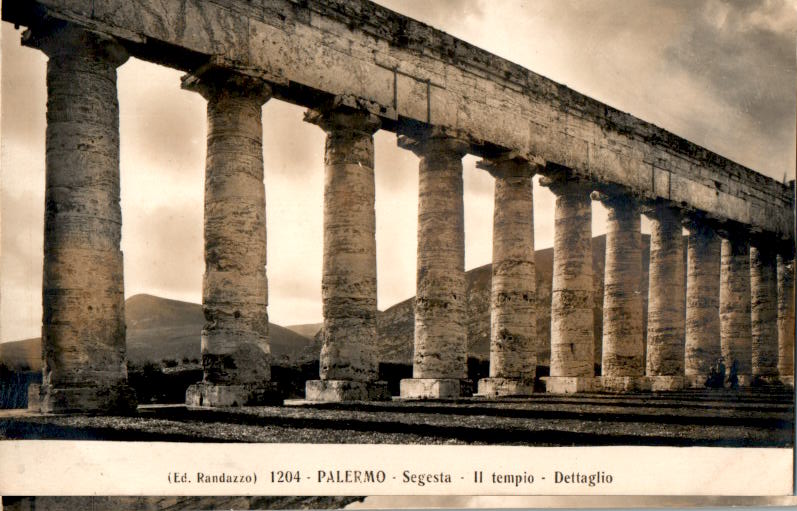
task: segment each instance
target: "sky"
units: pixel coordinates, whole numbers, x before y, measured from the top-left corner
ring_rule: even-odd
[[[650,122],[777,180],[795,178],[795,113],[797,6],[788,0],[489,0],[378,0],[380,4],[431,25],[594,98]],[[180,90],[180,72],[131,58],[118,71],[120,115],[123,240],[126,297],[141,293],[200,303],[202,276],[202,202],[206,128],[205,102],[198,94]],[[39,51],[19,46],[19,31],[2,22],[0,101],[0,343],[40,335],[46,90],[44,84],[46,57]],[[318,127],[302,122],[303,109],[271,99],[263,108],[265,181],[267,197],[269,315],[272,322],[285,325],[321,322],[322,203],[324,134]],[[378,301],[380,310],[414,295],[417,212],[417,159],[411,152],[397,148],[395,134],[381,131],[375,135]],[[490,263],[493,181],[486,172],[475,168],[477,157],[464,157],[466,269]],[[535,181],[535,242],[538,249],[551,246],[553,234],[553,196]],[[593,204],[593,235],[604,232],[605,212],[598,203]]]

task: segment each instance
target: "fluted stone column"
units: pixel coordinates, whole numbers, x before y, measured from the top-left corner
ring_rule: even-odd
[[[778,372],[780,376],[781,382],[792,387],[794,386],[794,355],[795,333],[795,305],[794,282],[794,270],[795,262],[793,241],[784,243],[777,255],[777,285],[778,301],[777,314],[778,336]]]
[[[536,287],[534,252],[533,192],[532,178],[536,170],[527,160],[506,157],[483,161],[479,166],[489,171],[495,178],[493,230],[493,249],[490,310],[491,317],[490,360],[489,378],[481,379],[478,383],[478,394],[488,396],[502,396],[525,395],[533,393],[536,367],[536,313],[535,309]]]
[[[603,319],[603,338],[601,383],[603,390],[620,392],[645,389],[647,385],[644,375],[643,305],[641,291],[642,266],[640,220],[640,209],[635,199],[622,193],[608,195],[593,191],[593,199],[602,201],[608,211],[606,241],[605,273]]]
[[[278,400],[275,384],[270,382],[270,351],[268,337],[266,258],[266,213],[262,143],[261,108],[270,97],[270,87],[261,80],[217,69],[209,69],[200,74],[183,76],[183,88],[199,92],[207,101],[208,124],[204,206],[204,242],[205,272],[203,280],[203,310],[206,321],[201,336],[204,377],[202,382],[189,387],[186,394],[186,404],[205,407],[255,405]]]
[[[777,239],[760,234],[751,238],[750,253],[751,336],[751,372],[754,383],[779,383],[778,366],[777,284],[776,253]]]
[[[556,195],[553,259],[551,320],[551,348],[550,377],[544,378],[547,393],[574,393],[594,390],[597,382],[594,376],[594,327],[593,314],[594,292],[591,237],[591,187],[588,182],[562,175],[541,178],[540,184],[547,187]]]
[[[117,84],[117,67],[129,58],[123,47],[113,40],[65,23],[54,23],[27,31],[22,43],[41,49],[48,55],[47,74],[47,108],[42,330],[43,380],[40,392],[40,408],[44,413],[81,412],[115,412],[135,410],[135,397],[127,382],[123,268],[123,256],[120,248],[121,226]]]
[[[685,224],[689,232],[687,254],[687,285],[685,339],[685,377],[689,386],[699,388],[704,387],[711,371],[721,357],[719,308],[720,258],[720,241],[715,232],[706,222],[699,219],[693,219]]]
[[[647,336],[646,375],[653,391],[680,390],[684,385],[685,330],[684,247],[680,211],[666,204],[656,203],[643,211],[651,223]]]
[[[310,401],[335,401],[389,399],[386,382],[378,382],[378,362],[376,323],[377,304],[374,160],[373,134],[379,129],[380,121],[375,115],[346,107],[339,107],[308,112],[304,119],[321,127],[327,134],[325,150],[324,237],[322,292],[324,322],[322,351],[320,357],[320,379],[306,382],[306,399]]]
[[[456,398],[462,394],[462,387],[467,378],[466,286],[464,268],[464,225],[462,159],[468,146],[464,141],[439,134],[433,134],[427,137],[413,138],[403,136],[399,137],[399,145],[412,150],[420,157],[419,176],[418,231],[413,378],[400,381],[401,398]]]
[[[728,228],[719,231],[721,238],[720,316],[721,349],[726,369],[726,374],[730,377],[732,373],[736,373],[739,385],[745,386],[750,384],[752,369],[751,307],[750,282],[750,263],[748,235],[743,229]]]

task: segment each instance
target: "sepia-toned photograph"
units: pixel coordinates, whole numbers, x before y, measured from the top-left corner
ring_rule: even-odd
[[[797,6],[790,0],[41,0],[2,0],[0,119],[0,509],[229,509],[787,505],[794,503],[795,175],[797,143]],[[50,473],[37,487],[23,475],[31,471]]]

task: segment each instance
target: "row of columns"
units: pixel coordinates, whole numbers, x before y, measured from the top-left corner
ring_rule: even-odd
[[[689,227],[685,289],[680,213],[660,202],[644,210],[652,225],[647,347],[642,332],[640,204],[627,194],[600,191],[563,171],[546,175],[541,182],[556,194],[549,391],[570,392],[595,389],[592,303],[591,200],[601,200],[608,209],[601,388],[623,390],[641,387],[645,375],[653,379],[653,388],[676,388],[683,379],[703,379],[720,353],[742,378],[792,376],[794,339],[793,252],[775,252],[765,239],[727,228],[716,233],[708,223],[693,219]],[[61,22],[27,32],[23,43],[42,49],[49,57],[47,127],[43,341],[44,379],[40,394],[42,411],[133,409],[136,399],[127,385],[119,177],[119,146],[116,68],[128,58],[124,48],[111,39]],[[208,132],[205,177],[203,308],[206,320],[201,337],[204,380],[188,388],[187,403],[200,406],[227,406],[265,403],[279,398],[270,376],[267,303],[265,191],[263,181],[261,108],[273,91],[261,78],[208,66],[183,79],[183,88],[200,93],[207,101]],[[307,399],[325,401],[388,399],[386,382],[379,382],[376,342],[376,273],[373,134],[380,128],[380,119],[365,109],[334,103],[308,112],[305,119],[325,130],[324,237],[322,291],[324,324],[319,379],[307,382]],[[461,396],[467,379],[467,346],[462,159],[470,145],[460,136],[435,128],[399,136],[399,144],[420,157],[413,378],[401,381],[402,398],[447,398]],[[535,276],[532,178],[539,168],[512,152],[485,159],[480,166],[496,177],[491,315],[490,377],[479,382],[479,394],[514,395],[532,393],[536,368]]]

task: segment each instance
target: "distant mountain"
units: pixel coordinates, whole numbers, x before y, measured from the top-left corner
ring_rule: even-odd
[[[181,363],[197,363],[200,358],[200,334],[204,320],[201,305],[140,294],[126,300],[126,309],[128,358],[132,365],[140,365],[146,362],[172,360]],[[398,303],[377,315],[377,344],[381,362],[412,364],[414,328],[414,297]],[[491,264],[466,271],[469,356],[482,360],[489,360]],[[271,350],[275,364],[298,365],[318,359],[322,341],[321,323],[295,325],[284,327],[270,323]],[[535,251],[537,290],[537,341],[538,365],[548,365],[550,358],[550,316],[553,248]],[[593,256],[594,294],[595,361],[599,365],[601,355],[603,280],[605,252],[605,236],[599,236],[592,239]],[[27,340],[0,344],[0,360],[13,367],[29,367],[35,370],[40,370],[40,339]],[[644,322],[646,326],[649,249],[649,235],[642,235],[642,286]]]
[[[322,329],[324,323],[312,323],[308,324],[289,325],[285,327],[285,328],[305,337],[312,338]]]
[[[127,325],[127,352],[130,365],[141,365],[148,361],[157,362],[173,360],[179,363],[198,363],[201,358],[200,336],[204,321],[201,305],[143,294],[130,297],[125,303],[125,317]],[[269,331],[271,351],[275,363],[297,363],[306,362],[308,347],[314,343],[312,339],[270,322]],[[25,340],[0,344],[0,360],[11,367],[21,369],[28,368],[35,371],[41,370],[41,342],[39,337]]]

